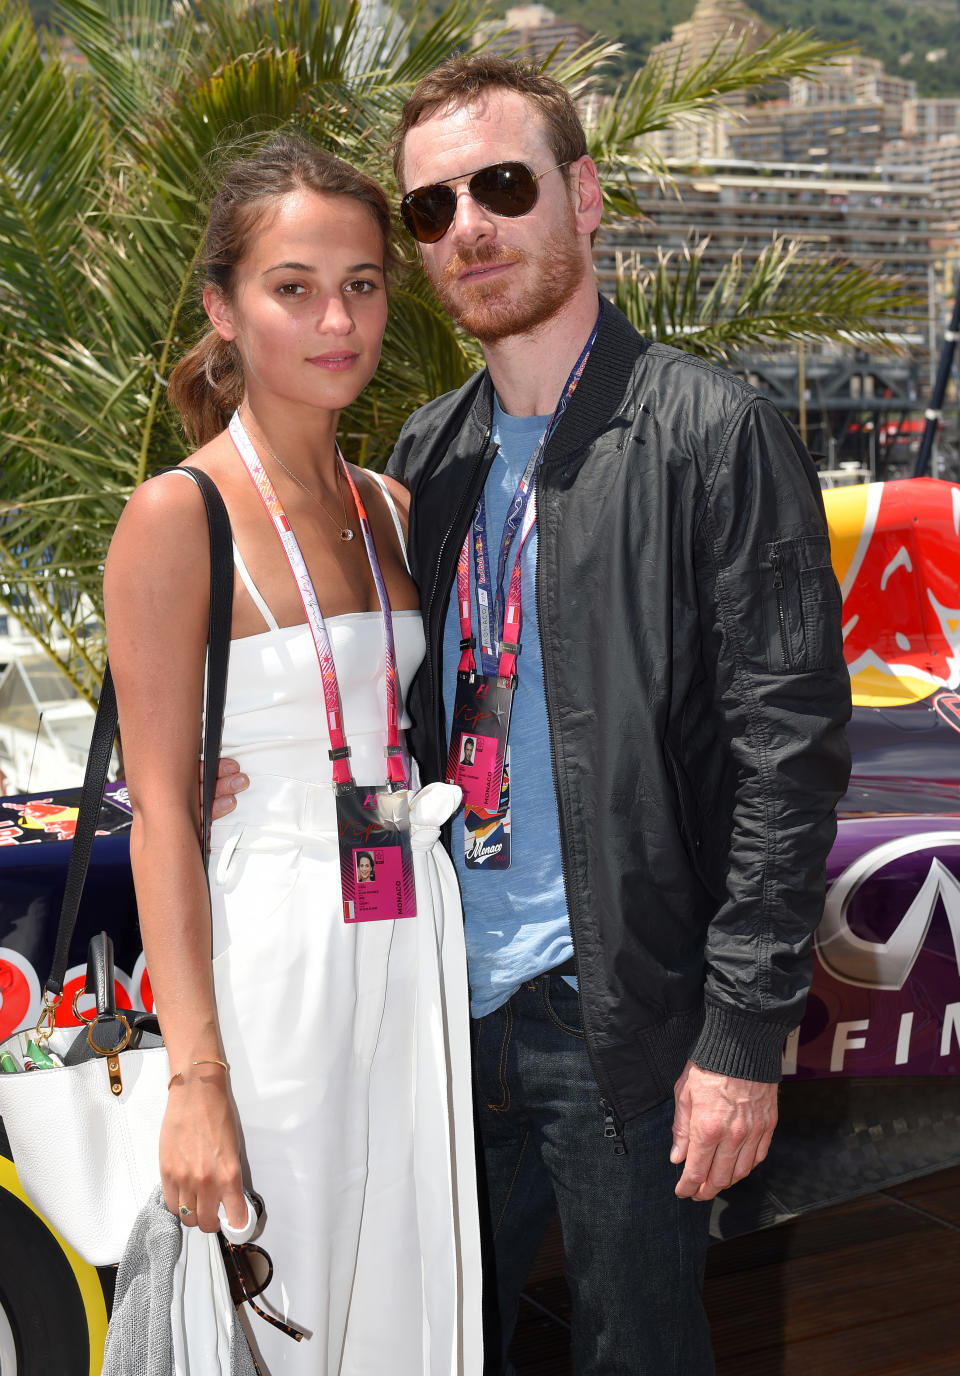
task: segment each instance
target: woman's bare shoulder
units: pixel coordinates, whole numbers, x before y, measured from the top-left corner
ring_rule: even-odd
[[[199,488],[188,476],[172,469],[145,480],[129,497],[112,539],[105,567],[105,584],[109,587],[133,582],[171,589],[192,585],[199,579],[206,583],[209,566],[208,528],[204,503]],[[189,465],[206,471],[215,481],[227,471],[222,435],[190,456],[180,467]]]
[[[162,553],[172,544],[189,540],[191,535],[205,531],[207,524],[202,496],[196,483],[173,467],[168,471],[159,473],[140,484],[129,497],[116,530],[113,545],[137,542],[143,555],[154,549]],[[226,472],[222,441],[223,435],[188,457],[177,468],[196,467],[216,480]]]

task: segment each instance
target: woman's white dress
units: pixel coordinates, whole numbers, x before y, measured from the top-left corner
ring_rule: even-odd
[[[256,1240],[273,1258],[274,1278],[259,1303],[308,1333],[300,1344],[249,1312],[253,1351],[268,1376],[448,1376],[481,1372],[480,1277],[464,941],[456,879],[438,832],[458,804],[459,790],[437,783],[411,796],[411,827],[418,910],[414,919],[344,923],[341,902],[336,821],[321,682],[314,645],[306,625],[279,629],[237,556],[238,569],[268,622],[265,632],[232,642],[222,752],[239,760],[251,780],[234,813],[213,824],[210,860],[216,999],[251,1187],[265,1202],[265,1223]],[[380,612],[342,615],[328,619],[354,779],[359,785],[384,782],[385,697],[382,623]],[[401,693],[408,686],[424,652],[420,613],[399,612],[393,618]]]

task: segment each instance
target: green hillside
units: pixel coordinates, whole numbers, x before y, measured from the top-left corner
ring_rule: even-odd
[[[820,38],[855,42],[864,53],[882,59],[889,71],[917,81],[919,95],[960,95],[960,0],[752,0],[751,8],[773,27],[790,26],[813,29]],[[619,38],[626,48],[622,70],[631,71],[641,64],[653,44],[670,36],[671,26],[691,16],[695,0],[548,0],[553,11],[605,36]],[[56,0],[29,0],[30,8],[37,18],[45,21]],[[946,59],[934,64],[927,62],[926,52],[942,48],[947,50]],[[505,13],[508,0],[493,6],[492,15]],[[439,13],[445,0],[430,0],[430,10]]]
[[[747,0],[751,8],[772,27],[812,28],[822,39],[853,42],[867,54],[881,59],[890,72],[916,81],[919,95],[960,95],[960,0]],[[630,71],[643,62],[652,45],[670,36],[672,26],[690,17],[695,0],[573,0],[542,0],[555,12],[607,37],[619,37],[626,47],[626,66]],[[948,56],[936,65],[926,62],[927,51],[945,47]],[[495,7],[494,14],[506,13],[506,0]],[[442,9],[441,0],[432,0],[431,8]],[[907,53],[913,53],[909,61],[900,62]]]
[[[960,3],[956,0],[755,0],[752,7],[769,23],[777,27],[793,24],[814,29],[820,37],[854,42],[867,54],[881,59],[889,72],[914,80],[920,96],[960,95]],[[936,64],[926,61],[927,51],[946,49],[947,57]]]

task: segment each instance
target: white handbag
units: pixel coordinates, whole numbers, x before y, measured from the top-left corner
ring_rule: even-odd
[[[87,765],[50,973],[43,990],[44,1009],[35,1031],[14,1033],[0,1048],[13,1054],[19,1073],[0,1073],[0,1112],[20,1181],[29,1199],[75,1250],[92,1265],[117,1264],[137,1215],[159,1181],[158,1145],[170,1071],[154,1015],[119,1011],[114,1005],[112,942],[105,932],[91,941],[85,990],[97,998],[96,1014],[85,1029],[56,1027],[56,1017],[94,839],[117,726],[116,701],[109,666],[105,672]],[[208,669],[204,713],[204,777],[201,846],[205,850],[216,779],[225,695],[232,605],[233,573],[229,519],[215,484],[200,470],[180,468],[196,481],[206,504],[210,538],[211,574]],[[61,1067],[22,1069],[28,1040],[65,1061]]]
[[[21,1184],[29,1199],[74,1249],[91,1265],[106,1265],[118,1263],[135,1217],[159,1180],[158,1145],[169,1073],[166,1049],[160,1046],[147,1049],[128,1049],[111,1057],[98,1056],[77,1065],[4,1075],[0,1081],[0,1109]],[[74,1029],[54,1029],[44,1047],[58,1055],[66,1055],[78,1032]],[[21,1063],[34,1032],[15,1034],[2,1045]]]

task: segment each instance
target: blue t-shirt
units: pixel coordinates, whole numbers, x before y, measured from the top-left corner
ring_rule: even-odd
[[[465,867],[462,812],[453,824],[453,852],[463,897],[472,1016],[481,1017],[505,1003],[523,982],[565,961],[573,951],[561,866],[560,842],[535,595],[537,535],[535,526],[524,546],[521,567],[522,607],[521,652],[517,661],[518,681],[509,729],[512,867],[497,872]],[[551,416],[515,418],[504,413],[495,399],[492,438],[499,447],[485,485],[488,537],[494,578],[505,516],[530,457]],[[456,596],[451,596],[443,636],[443,691],[447,723],[452,722],[460,636]],[[474,631],[478,626],[474,571],[471,565],[471,591]]]

